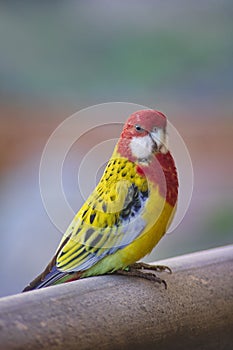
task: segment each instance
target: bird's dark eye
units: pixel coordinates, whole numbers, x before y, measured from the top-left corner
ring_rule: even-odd
[[[139,125],[135,125],[135,129],[139,132],[142,132],[144,129]]]

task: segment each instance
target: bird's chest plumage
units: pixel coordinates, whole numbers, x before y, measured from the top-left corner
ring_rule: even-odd
[[[112,217],[114,222],[117,217],[119,219],[117,224],[135,219],[139,214],[150,228],[160,216],[167,201],[173,208],[177,200],[178,186],[177,175],[173,159],[169,153],[167,156],[159,156],[160,158],[153,156],[148,163],[144,162],[134,162],[115,153],[109,162],[99,184],[93,194],[91,202],[95,204],[95,209],[103,212],[102,218],[107,217],[109,225],[109,217]]]

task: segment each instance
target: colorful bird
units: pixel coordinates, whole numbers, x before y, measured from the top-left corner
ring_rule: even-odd
[[[167,121],[165,115],[158,111],[149,109],[135,112],[127,120],[112,156],[109,161],[100,182],[78,212],[65,233],[52,260],[43,272],[26,287],[24,291],[45,287],[82,278],[112,273],[139,276],[162,282],[166,285],[165,281],[156,276],[153,272],[147,273],[145,269],[161,271],[167,268],[162,266],[154,266],[137,262],[152,250],[165,233],[173,218],[176,208],[178,193],[178,181],[176,168],[172,156],[167,147],[167,135],[166,131]]]

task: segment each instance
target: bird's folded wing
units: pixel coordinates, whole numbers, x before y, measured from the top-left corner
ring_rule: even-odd
[[[57,252],[57,266],[59,270],[68,272],[85,270],[97,263],[100,259],[121,249],[129,244],[140,235],[146,225],[141,215],[148,197],[148,189],[143,181],[141,186],[132,181],[119,179],[114,183],[113,181],[103,192],[103,184],[98,186],[78,213],[67,230],[60,245]]]

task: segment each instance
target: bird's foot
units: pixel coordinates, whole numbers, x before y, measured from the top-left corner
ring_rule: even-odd
[[[129,266],[129,268],[133,268],[139,270],[151,270],[161,272],[166,271],[171,274],[172,273],[172,269],[171,271],[170,267],[162,265],[153,265],[142,262],[137,262]]]
[[[154,272],[147,272],[143,270],[148,270],[159,271],[159,272],[167,270],[171,273],[171,269],[165,266],[155,266],[143,263],[136,263],[127,267],[126,269],[122,270],[118,270],[114,273],[121,275],[137,277],[143,278],[152,281],[156,282],[160,284],[164,284],[165,288],[166,289],[167,289],[167,285],[166,281],[157,276]]]

